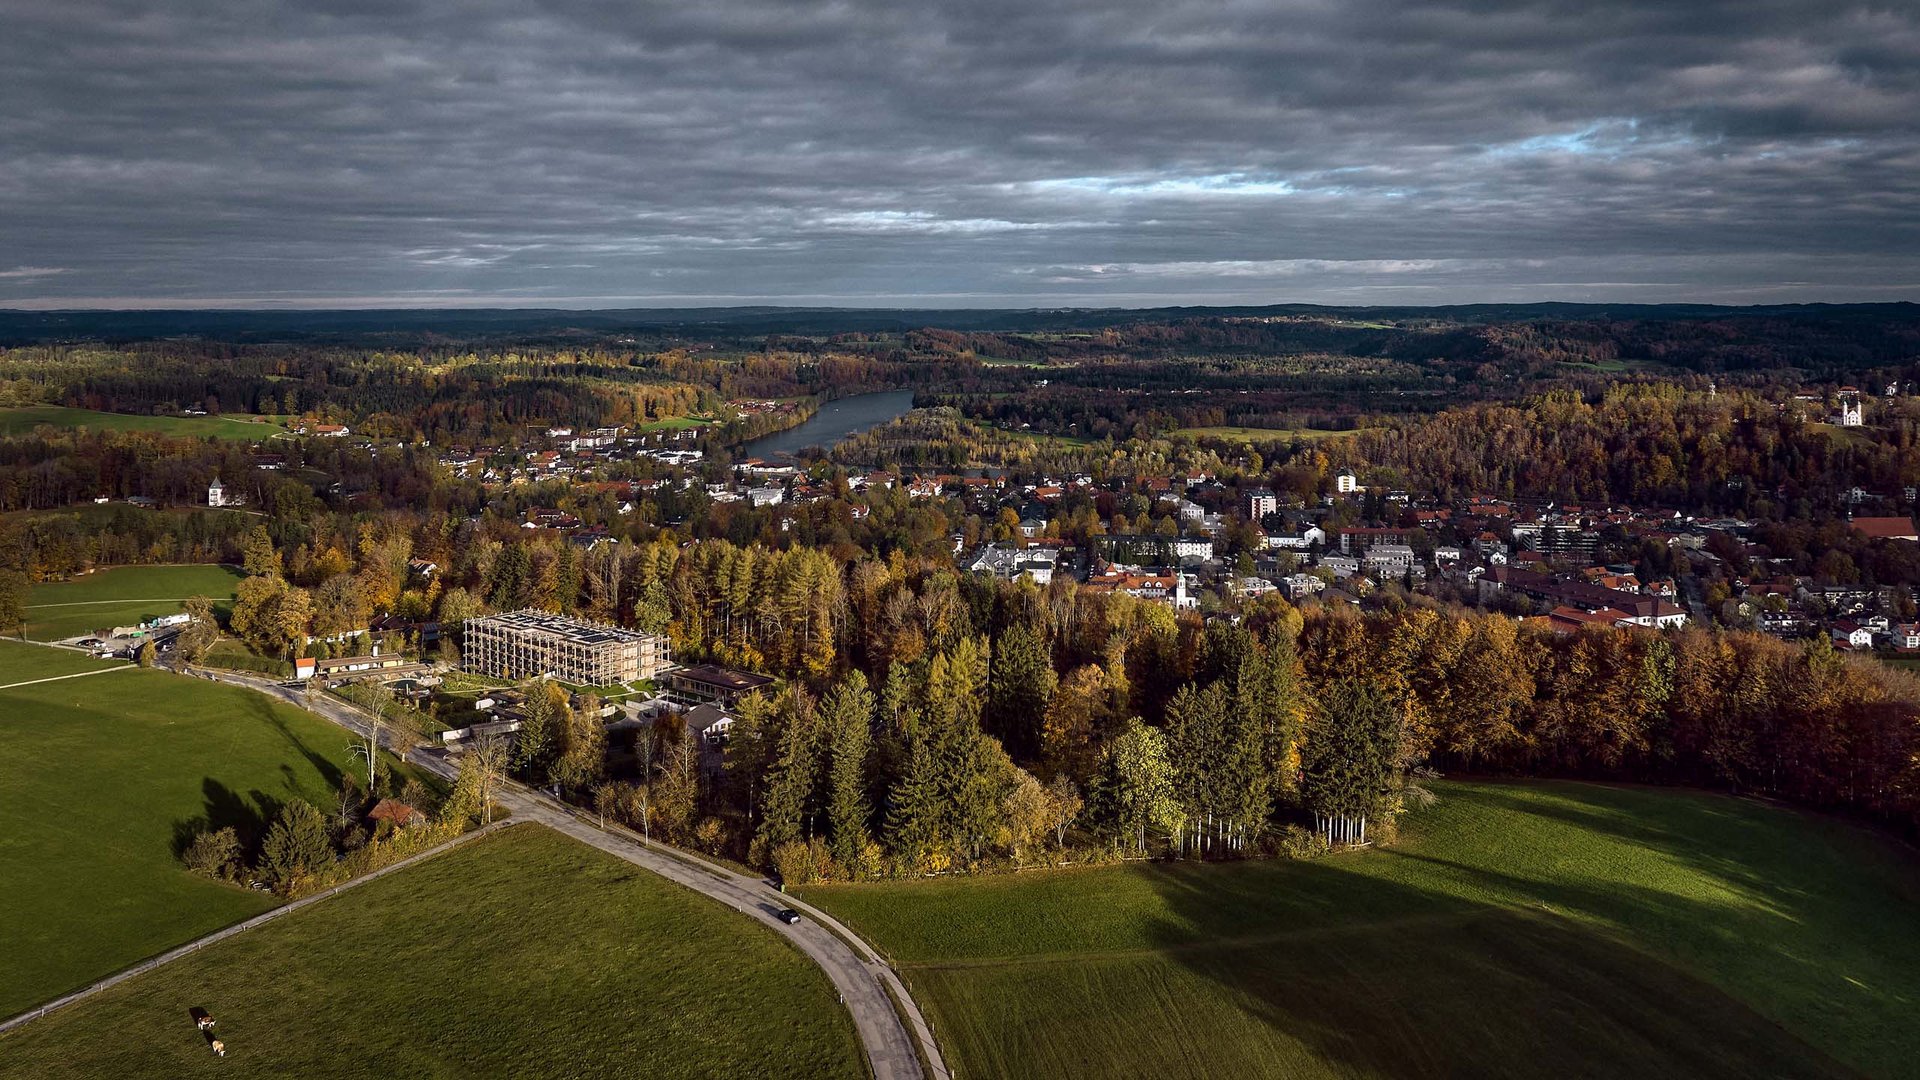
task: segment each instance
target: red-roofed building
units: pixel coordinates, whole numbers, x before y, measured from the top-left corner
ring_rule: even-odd
[[[1916,530],[1913,520],[1907,517],[1854,517],[1850,524],[1853,530],[1871,539],[1885,539],[1915,541],[1920,541],[1920,531]]]

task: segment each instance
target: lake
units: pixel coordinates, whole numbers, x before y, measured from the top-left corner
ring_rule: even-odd
[[[741,449],[743,456],[767,458],[793,454],[809,446],[830,447],[844,439],[861,433],[904,414],[912,408],[914,391],[890,391],[856,395],[827,402],[808,420],[795,428],[765,436],[745,444]]]

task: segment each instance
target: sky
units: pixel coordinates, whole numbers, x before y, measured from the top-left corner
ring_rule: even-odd
[[[1024,307],[1293,302],[1411,304],[1546,300],[1724,302],[1920,300],[1920,0],[1263,0],[668,0],[424,3],[407,0],[196,0],[186,3],[0,0],[0,307],[606,307],[725,304]]]

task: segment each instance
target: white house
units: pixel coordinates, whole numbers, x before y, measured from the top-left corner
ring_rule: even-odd
[[[209,485],[207,495],[209,507],[222,507],[228,505],[228,501],[223,483],[216,477]]]
[[[1215,541],[1207,537],[1181,536],[1174,539],[1172,545],[1175,558],[1179,559],[1192,558],[1209,559],[1215,554]]]
[[[1297,533],[1277,533],[1268,535],[1266,541],[1267,547],[1271,549],[1308,550],[1315,544],[1324,544],[1326,539],[1325,531],[1316,525],[1308,525]]]
[[[1336,475],[1335,488],[1337,493],[1345,494],[1356,493],[1359,489],[1359,483],[1357,475],[1350,471],[1343,471]]]
[[[972,572],[987,574],[1010,582],[1028,576],[1038,585],[1044,586],[1051,582],[1060,553],[1052,548],[1020,548],[1003,545],[990,544],[982,547],[968,566]]]
[[[1280,586],[1287,599],[1295,601],[1322,591],[1326,588],[1326,583],[1320,578],[1314,575],[1303,573],[1297,573],[1281,579]]]
[[[1838,646],[1853,649],[1871,649],[1873,633],[1868,627],[1849,622],[1841,622],[1834,625],[1831,631],[1834,644]]]
[[[776,486],[752,487],[745,493],[750,504],[755,507],[762,507],[776,505],[784,501],[786,492],[781,488]]]

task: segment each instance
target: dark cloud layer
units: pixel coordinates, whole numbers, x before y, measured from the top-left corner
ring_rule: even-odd
[[[166,5],[60,0],[0,1],[0,306],[202,304],[679,304],[767,299],[789,302],[1014,305],[1285,301],[1920,299],[1920,5],[1802,0],[976,0],[929,5],[905,0],[558,0],[537,4],[330,0],[216,0]]]

